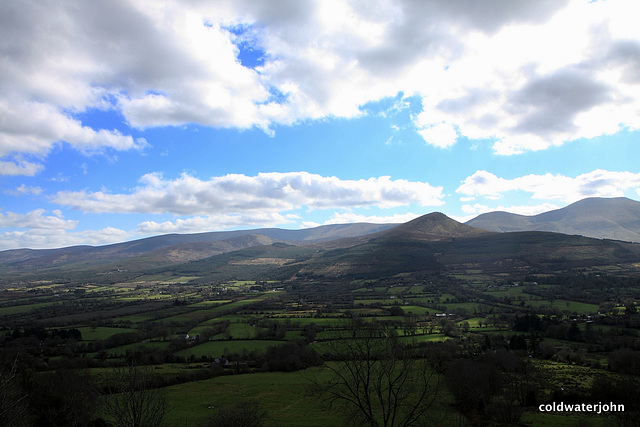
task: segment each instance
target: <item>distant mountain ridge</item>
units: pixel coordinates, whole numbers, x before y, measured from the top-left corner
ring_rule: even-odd
[[[342,280],[365,279],[388,277],[420,277],[424,275],[461,271],[471,269],[497,277],[514,274],[522,276],[531,273],[549,273],[570,269],[614,264],[620,266],[640,262],[640,245],[621,241],[596,239],[582,236],[540,231],[493,232],[460,223],[440,213],[432,213],[371,236],[363,243],[326,251],[311,257],[299,265],[294,277],[319,280],[336,279]],[[283,269],[283,275],[291,272]]]
[[[116,280],[116,275],[131,278],[152,270],[161,272],[184,271],[186,276],[198,276],[207,271],[219,278],[231,273],[235,277],[246,277],[251,270],[256,274],[275,274],[280,279],[309,275],[309,277],[379,276],[421,271],[443,271],[459,265],[477,264],[498,271],[505,266],[528,269],[556,265],[560,268],[569,265],[584,266],[640,259],[640,245],[622,242],[640,242],[640,203],[626,198],[606,199],[592,198],[577,202],[564,208],[533,216],[527,216],[498,212],[484,214],[463,224],[437,212],[427,214],[403,224],[372,224],[366,223],[331,225],[299,230],[289,230],[273,228],[190,234],[170,234],[103,246],[80,246],[44,250],[21,249],[0,252],[0,277],[57,277],[65,280],[80,277],[95,279],[101,275],[109,275],[109,280]]]
[[[640,202],[623,197],[617,198],[589,198],[578,201],[563,208],[531,216],[520,215],[504,212],[492,212],[483,214],[465,223],[467,225],[496,232],[535,231],[545,231],[603,239],[609,239],[634,242],[640,242]]]
[[[186,262],[204,258],[219,254],[261,245],[266,245],[278,242],[286,242],[294,244],[319,243],[339,239],[354,238],[383,231],[398,224],[390,224],[353,223],[349,224],[326,225],[307,229],[293,230],[270,228],[184,234],[170,234],[150,237],[132,241],[100,246],[79,246],[51,249],[19,249],[0,251],[0,267],[4,266],[12,270],[26,270],[45,267],[53,268],[65,265],[76,265],[80,267],[89,263],[107,263],[119,260],[141,258],[154,262]]]

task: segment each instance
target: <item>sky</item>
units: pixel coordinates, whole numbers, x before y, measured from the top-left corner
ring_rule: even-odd
[[[350,222],[401,223],[431,212],[441,212],[462,223],[484,212],[499,210],[531,215],[563,207],[586,197],[640,197],[640,6],[636,1],[494,0],[352,0],[299,1],[295,0],[113,0],[107,1],[0,0],[0,250],[107,244],[162,234],[272,227],[295,229]]]

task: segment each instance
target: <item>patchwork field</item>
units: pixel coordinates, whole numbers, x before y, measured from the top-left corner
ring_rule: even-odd
[[[456,424],[465,410],[447,382],[446,364],[477,358],[483,363],[499,367],[500,381],[494,403],[513,395],[513,384],[532,384],[528,402],[522,401],[521,422],[536,426],[582,423],[595,426],[606,425],[607,418],[570,414],[541,414],[531,402],[548,402],[558,398],[560,390],[572,399],[593,399],[608,392],[602,388],[604,380],[618,384],[636,384],[634,374],[627,375],[634,352],[624,353],[637,342],[640,322],[632,315],[640,289],[626,284],[618,288],[620,299],[603,305],[594,302],[601,286],[588,280],[565,285],[551,275],[517,283],[488,280],[481,284],[477,272],[405,284],[373,281],[302,286],[279,282],[232,281],[215,285],[187,284],[196,277],[184,275],[168,280],[93,287],[82,293],[74,286],[53,285],[15,286],[4,292],[18,296],[0,301],[0,319],[4,327],[3,352],[22,351],[34,358],[38,372],[45,374],[63,368],[89,373],[97,383],[103,383],[111,370],[131,361],[149,370],[165,394],[171,410],[166,415],[167,425],[201,425],[220,410],[240,402],[258,402],[271,424],[282,426],[296,425],[321,426],[344,425],[344,414],[322,404],[309,388],[318,363],[334,363],[324,349],[355,321],[367,328],[383,328],[389,339],[395,340],[408,351],[429,351],[438,361],[444,403],[434,410],[442,420]],[[484,360],[482,354],[504,354],[506,359]]]

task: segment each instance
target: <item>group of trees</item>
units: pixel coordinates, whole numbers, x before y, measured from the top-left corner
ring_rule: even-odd
[[[31,373],[15,359],[9,362],[3,358],[0,362],[0,427],[19,426],[56,427],[151,427],[160,426],[168,409],[163,390],[153,387],[153,376],[149,368],[130,363],[124,366],[111,369],[102,381],[100,386],[88,375],[79,373],[74,370],[60,370],[35,374]],[[103,414],[111,421],[107,421],[97,414]]]
[[[382,426],[403,426],[436,425],[442,420],[433,419],[440,411],[445,388],[453,399],[457,411],[472,425],[517,425],[526,408],[536,408],[541,403],[553,401],[578,402],[613,402],[625,404],[626,414],[612,414],[609,421],[629,426],[630,415],[640,410],[638,388],[640,380],[628,376],[640,377],[640,353],[622,349],[611,353],[609,358],[610,370],[628,375],[614,380],[602,376],[588,389],[565,391],[549,382],[545,372],[527,356],[527,344],[522,335],[513,335],[511,340],[484,340],[481,346],[472,351],[466,348],[471,343],[467,340],[454,339],[444,343],[433,343],[416,346],[404,344],[393,327],[378,322],[364,322],[356,318],[343,328],[335,331],[333,336],[316,347],[325,362],[312,381],[313,393],[330,407],[341,410],[351,425]],[[557,388],[550,398],[543,390],[550,388]]]

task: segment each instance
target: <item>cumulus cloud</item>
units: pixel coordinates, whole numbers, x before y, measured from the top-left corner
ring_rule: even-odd
[[[344,212],[342,213],[334,213],[329,220],[325,221],[324,225],[334,224],[357,223],[395,224],[405,223],[412,220],[420,216],[420,214],[409,213],[388,215],[386,216],[357,214],[352,212]]]
[[[442,122],[440,123],[421,125],[421,118],[416,123],[419,129],[418,132],[426,142],[440,148],[446,148],[454,145],[458,137],[457,133],[453,126],[449,123]]]
[[[122,135],[117,131],[110,131],[102,129],[97,131],[87,126],[83,126],[80,121],[71,118],[50,105],[39,102],[9,102],[0,100],[0,115],[3,119],[0,129],[0,157],[17,152],[39,155],[45,155],[52,147],[52,143],[63,140],[81,152],[90,153],[108,147],[118,150],[141,149],[147,144],[143,138],[135,140],[130,136]]]
[[[84,244],[97,245],[120,242],[135,236],[131,233],[114,227],[108,227],[98,230],[91,230],[75,231],[79,221],[64,219],[62,212],[58,210],[51,211],[52,215],[48,215],[45,209],[37,209],[26,213],[6,212],[0,212],[0,228],[11,230],[0,233],[0,250],[19,248],[45,249]]]
[[[99,230],[71,231],[65,228],[52,228],[48,229],[38,228],[5,232],[0,234],[0,250],[19,248],[47,249],[79,245],[101,245],[120,242],[132,238],[132,234],[123,230],[112,227],[106,227]]]
[[[499,206],[491,208],[483,204],[463,205],[461,209],[465,213],[475,216],[483,213],[500,211],[529,216],[534,215],[558,209],[561,207],[551,203],[544,203],[539,205],[529,206],[528,205],[522,206]]]
[[[109,147],[124,151],[144,144],[112,130],[89,129],[73,117],[89,108],[116,109],[132,127],[143,128],[197,123],[208,126],[241,128],[260,127],[268,131],[274,125],[327,117],[354,117],[364,114],[362,105],[401,93],[422,97],[423,112],[415,117],[416,129],[428,143],[441,147],[451,146],[458,137],[493,139],[496,153],[509,154],[541,149],[567,141],[640,127],[640,82],[637,75],[640,35],[629,11],[635,4],[627,2],[543,1],[433,1],[387,0],[371,5],[355,1],[232,1],[200,2],[120,0],[107,3],[78,1],[45,3],[27,0],[0,4],[0,75],[0,108],[13,119],[0,122],[0,153],[47,153],[55,142],[64,140],[82,152]],[[244,66],[239,59],[239,40],[264,54],[258,65]],[[251,32],[251,37],[238,36],[237,27]],[[23,126],[32,114],[36,118],[31,127]]]
[[[17,176],[17,175],[30,176],[34,176],[44,168],[41,164],[26,161],[20,158],[16,159],[15,158],[10,160],[0,160],[0,175]]]
[[[75,228],[78,222],[73,220],[64,220],[61,216],[60,211],[54,211],[54,216],[47,216],[43,215],[47,212],[43,209],[37,209],[30,212],[23,214],[12,212],[0,213],[0,227],[7,228],[18,228],[41,229],[49,230],[54,229],[60,229],[65,230]]]
[[[559,7],[555,14],[532,25],[503,25],[492,34],[474,34],[467,40],[465,54],[448,64],[446,69],[432,74],[438,85],[422,86],[418,91],[423,97],[423,112],[415,118],[418,129],[441,123],[455,125],[460,135],[473,139],[493,139],[496,154],[510,155],[532,150],[540,150],[569,141],[614,133],[623,128],[638,129],[640,120],[629,113],[640,108],[640,88],[628,64],[637,56],[636,47],[640,34],[628,19],[628,8],[604,2],[572,2],[565,8]]]
[[[28,186],[24,184],[22,184],[13,190],[9,190],[5,191],[9,194],[16,195],[27,195],[29,194],[34,195],[38,195],[42,193],[43,189],[39,187],[35,186]]]
[[[437,206],[442,204],[442,187],[434,187],[427,183],[402,180],[392,180],[387,176],[357,180],[341,180],[336,177],[325,177],[305,172],[261,173],[256,176],[233,174],[202,180],[186,174],[174,180],[166,180],[159,174],[146,174],[140,180],[140,185],[127,194],[114,194],[101,191],[60,191],[51,199],[54,203],[75,208],[84,212],[157,213],[170,213],[178,215],[202,215],[217,213],[235,214],[245,212],[282,212],[305,206],[310,209],[375,206],[385,208],[416,204],[423,206]]]
[[[455,191],[463,196],[480,197],[491,199],[500,199],[504,193],[512,191],[523,191],[531,194],[533,199],[556,199],[571,203],[586,197],[623,197],[625,190],[640,188],[640,173],[607,171],[603,170],[597,170],[574,177],[568,177],[560,174],[528,175],[511,179],[501,178],[487,171],[480,170],[465,179],[463,184]]]
[[[149,235],[173,233],[191,233],[215,230],[222,230],[237,227],[244,227],[255,226],[261,228],[290,223],[298,217],[290,215],[282,215],[278,213],[270,212],[262,213],[258,212],[234,215],[228,214],[223,214],[204,216],[200,216],[183,219],[179,218],[174,221],[166,221],[162,222],[150,221],[145,221],[137,225],[136,232],[143,235]]]

